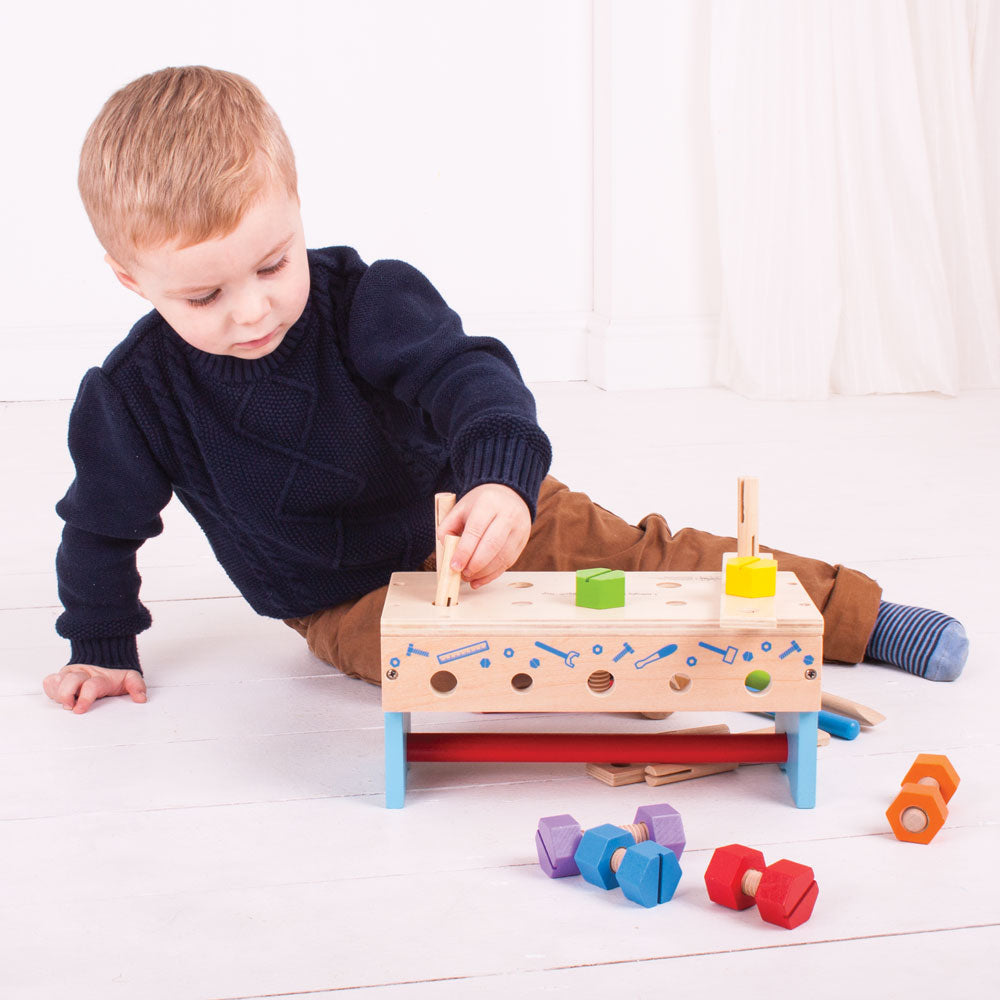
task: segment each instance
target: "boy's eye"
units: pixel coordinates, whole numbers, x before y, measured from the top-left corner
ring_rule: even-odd
[[[275,264],[259,270],[257,274],[266,275],[272,275],[280,271],[288,264],[289,260],[288,256],[286,254]]]
[[[191,298],[187,299],[188,304],[195,307],[208,306],[217,299],[221,293],[221,289],[217,289],[200,298]],[[289,263],[289,259],[286,254],[278,262],[265,268],[260,269],[257,273],[264,276],[274,275],[283,269]]]
[[[200,298],[187,300],[189,304],[196,307],[209,305],[217,298],[220,293],[221,292],[217,289],[207,295]]]

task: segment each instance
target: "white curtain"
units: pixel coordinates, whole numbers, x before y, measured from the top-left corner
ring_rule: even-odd
[[[717,375],[720,382],[747,396],[787,399],[843,394],[936,391],[953,395],[962,389],[1000,384],[1000,0],[714,0],[712,13],[710,86],[723,292]]]

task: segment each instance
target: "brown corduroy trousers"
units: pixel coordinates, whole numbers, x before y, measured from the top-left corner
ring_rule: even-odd
[[[568,571],[595,566],[628,571],[719,571],[724,553],[736,551],[736,540],[686,527],[673,535],[661,514],[649,514],[635,527],[549,476],[543,482],[530,537],[512,571]],[[875,622],[881,594],[880,586],[864,574],[845,567],[762,547],[776,556],[779,570],[794,571],[825,619],[824,658],[849,664],[861,661]],[[349,675],[380,684],[380,619],[387,590],[384,586],[360,598],[286,622],[301,634],[315,655]],[[421,568],[434,570],[433,553]]]

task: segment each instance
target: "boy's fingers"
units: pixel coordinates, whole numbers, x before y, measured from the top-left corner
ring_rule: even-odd
[[[55,700],[67,708],[73,709],[80,686],[87,677],[84,673],[67,668],[62,675],[58,685]]]
[[[92,676],[86,679],[80,687],[73,710],[74,714],[83,714],[91,707],[96,700],[106,694],[106,681]]]
[[[43,680],[43,691],[51,700],[56,700],[58,696],[58,690],[61,679],[61,674],[49,674]]]
[[[465,525],[451,563],[451,568],[464,574],[470,570],[470,563],[475,557],[489,532],[492,516],[485,520],[482,516],[477,517],[474,512]]]
[[[494,519],[487,530],[478,540],[475,547],[465,565],[463,576],[469,580],[477,580],[503,562],[503,558],[509,536],[509,530],[500,519]]]
[[[480,585],[488,581],[487,577],[493,579],[505,570],[513,562],[512,553],[511,536],[509,535],[501,541],[497,538],[485,539],[481,542],[467,568],[466,575],[470,582]]]
[[[125,678],[124,685],[126,691],[131,697],[134,702],[141,703],[146,702],[147,698],[146,687],[143,676],[136,671],[130,670]]]
[[[450,534],[461,535],[464,522],[464,508],[460,505],[456,505],[442,520],[438,528],[438,538],[442,540],[445,535]]]
[[[503,568],[484,576],[470,582],[470,587],[475,590],[487,585],[500,577],[506,569]]]

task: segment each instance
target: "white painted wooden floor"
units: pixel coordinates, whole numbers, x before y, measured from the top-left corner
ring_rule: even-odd
[[[856,566],[880,579],[889,598],[948,610],[966,622],[973,648],[964,676],[954,684],[933,684],[884,666],[826,667],[824,687],[883,710],[887,723],[820,751],[818,807],[797,811],[777,767],[761,766],[660,788],[606,788],[572,765],[415,765],[406,809],[382,809],[381,711],[377,690],[329,671],[285,625],[256,618],[235,594],[184,511],[171,505],[165,535],[143,551],[144,592],[156,622],[140,643],[151,694],[147,705],[104,701],[82,718],[63,711],[41,695],[40,678],[66,661],[64,643],[51,631],[57,610],[52,566],[59,525],[52,508],[71,477],[64,443],[67,401],[9,404],[0,407],[3,555],[0,580],[0,998],[75,1000],[363,996],[388,998],[541,996],[770,997],[802,989],[812,996],[978,997],[996,980],[1000,914],[997,757],[1000,392],[772,404],[747,401],[718,389],[606,394],[584,384],[537,385],[541,419],[556,445],[555,475],[633,520],[655,508],[673,524],[732,533],[736,475],[760,475],[762,541]],[[648,911],[576,879],[548,880],[534,862],[533,834],[540,815],[570,811],[585,825],[630,819],[637,803],[667,800],[683,812],[688,837],[681,885],[673,902]],[[812,920],[790,932],[708,902],[702,877],[713,848],[735,840],[814,866],[821,893]],[[946,827],[929,847],[900,844],[889,834],[884,812],[916,752],[947,752],[963,778]],[[654,722],[625,717],[415,716],[416,727],[651,730],[713,721],[705,714]],[[733,728],[755,728],[760,720],[730,714]]]

